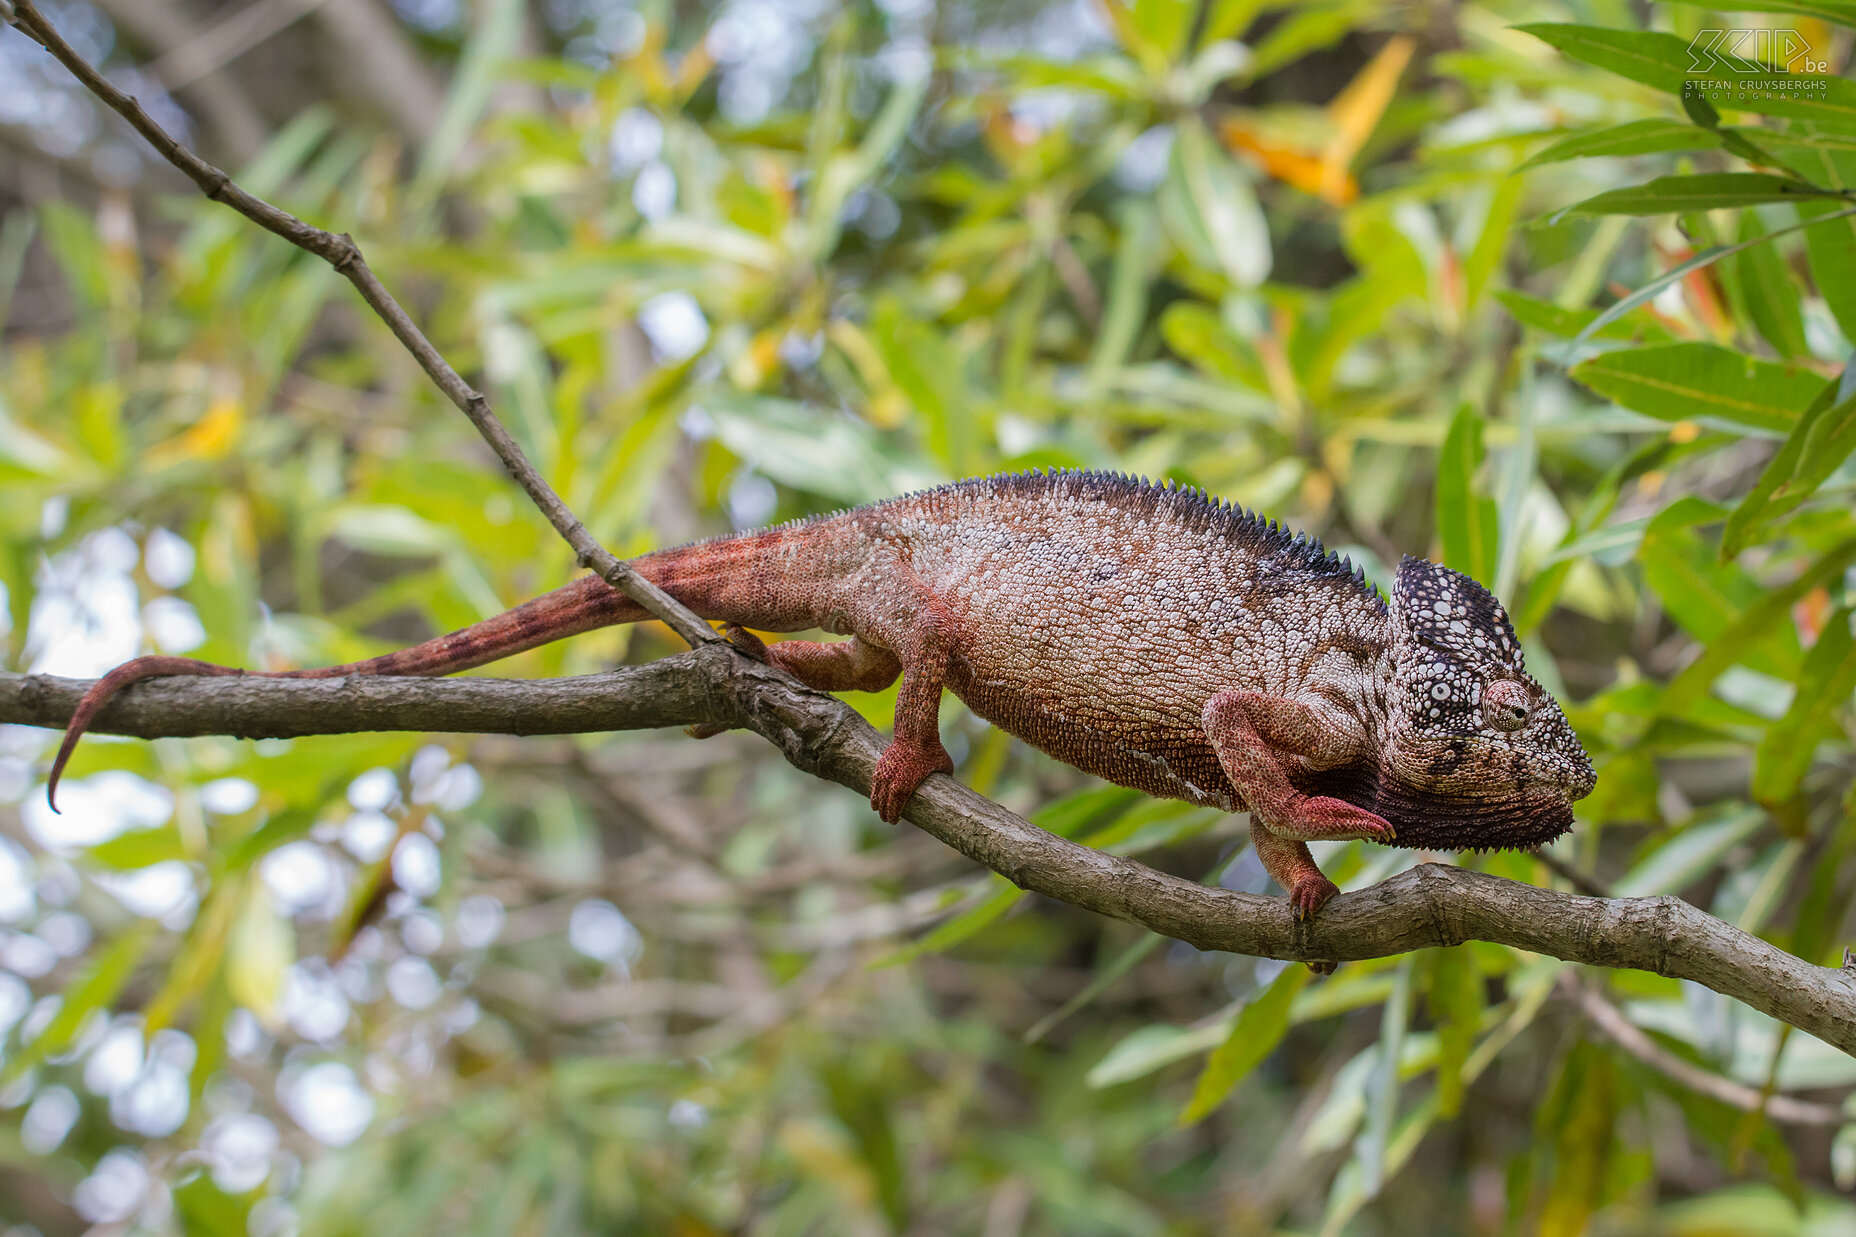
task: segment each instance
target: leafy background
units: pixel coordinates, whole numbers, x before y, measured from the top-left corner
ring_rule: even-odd
[[[1856,269],[1856,89],[1836,75],[1752,91],[1729,63],[1698,83],[1686,49],[1707,28],[1796,30],[1819,74],[1846,64],[1856,12],[1841,0],[1797,0],[1755,17],[1683,4],[1180,0],[966,3],[338,0],[261,30],[229,5],[45,4],[58,26],[251,189],[356,238],[604,544],[623,554],[997,469],[1086,465],[1182,479],[1317,532],[1377,575],[1402,552],[1429,553],[1492,584],[1600,766],[1599,788],[1552,856],[1461,856],[1498,874],[1630,894],[1676,893],[1815,962],[1840,960],[1856,873],[1852,717]],[[1848,1233],[1856,1127],[1784,1125],[1697,1093],[1592,1029],[1565,985],[1594,987],[1674,1058],[1754,1088],[1842,1105],[1856,1083],[1851,1059],[1700,988],[1478,945],[1344,966],[1335,976],[1194,950],[1022,894],[791,769],[754,740],[642,734],[545,741],[381,735],[261,742],[87,740],[56,818],[42,802],[47,733],[5,726],[0,735],[0,1212],[6,1232],[977,1233]],[[184,190],[20,35],[0,31],[0,628],[11,668],[88,675],[150,647],[260,668],[349,660],[473,621],[570,577],[570,556],[332,271]],[[1197,879],[1265,890],[1241,820],[1100,786],[995,733],[949,700],[943,723],[963,780],[1054,830]],[[564,674],[673,651],[668,632],[641,626],[531,652],[496,673]],[[1417,857],[1348,843],[1322,859],[1347,888],[1377,881]],[[889,697],[853,698],[880,725]]]

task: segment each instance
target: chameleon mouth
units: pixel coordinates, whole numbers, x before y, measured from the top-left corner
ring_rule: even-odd
[[[1571,802],[1564,794],[1549,790],[1482,797],[1460,796],[1445,797],[1407,787],[1391,779],[1381,779],[1372,809],[1395,826],[1398,846],[1417,849],[1453,850],[1528,849],[1547,844],[1569,831],[1574,823]]]

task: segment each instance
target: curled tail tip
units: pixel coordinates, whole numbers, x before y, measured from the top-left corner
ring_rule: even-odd
[[[66,767],[78,743],[95,717],[123,687],[146,678],[167,675],[204,675],[209,676],[242,674],[242,671],[181,657],[148,656],[134,659],[119,666],[92,684],[74,709],[48,776],[46,801],[54,814],[62,814],[56,803],[56,793]]]

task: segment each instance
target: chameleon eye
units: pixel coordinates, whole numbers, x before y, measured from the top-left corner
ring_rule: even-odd
[[[1528,720],[1531,710],[1531,701],[1527,689],[1520,683],[1510,680],[1499,680],[1485,687],[1482,694],[1482,704],[1485,720],[1497,730],[1514,731],[1523,727]]]

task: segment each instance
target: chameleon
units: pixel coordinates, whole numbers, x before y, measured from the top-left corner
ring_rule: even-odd
[[[1556,699],[1529,673],[1503,605],[1475,579],[1418,557],[1403,557],[1388,598],[1321,541],[1190,488],[1098,471],[1009,473],[960,481],[847,510],[645,554],[632,567],[706,620],[722,622],[733,641],[817,691],[881,691],[899,679],[893,738],[874,769],[871,806],[892,824],[925,778],[954,770],[937,728],[944,687],[986,721],[1086,773],[1154,795],[1249,815],[1257,854],[1304,921],[1338,891],[1313,860],[1308,841],[1356,839],[1433,850],[1536,847],[1566,833],[1596,774]],[[272,676],[446,675],[581,632],[648,618],[642,606],[588,575],[473,626],[369,660]],[[82,732],[117,690],[149,676],[245,673],[185,657],[147,656],[126,663],[92,685],[75,711],[49,776],[50,796]],[[752,632],[791,633],[817,629],[849,639],[760,641]]]

